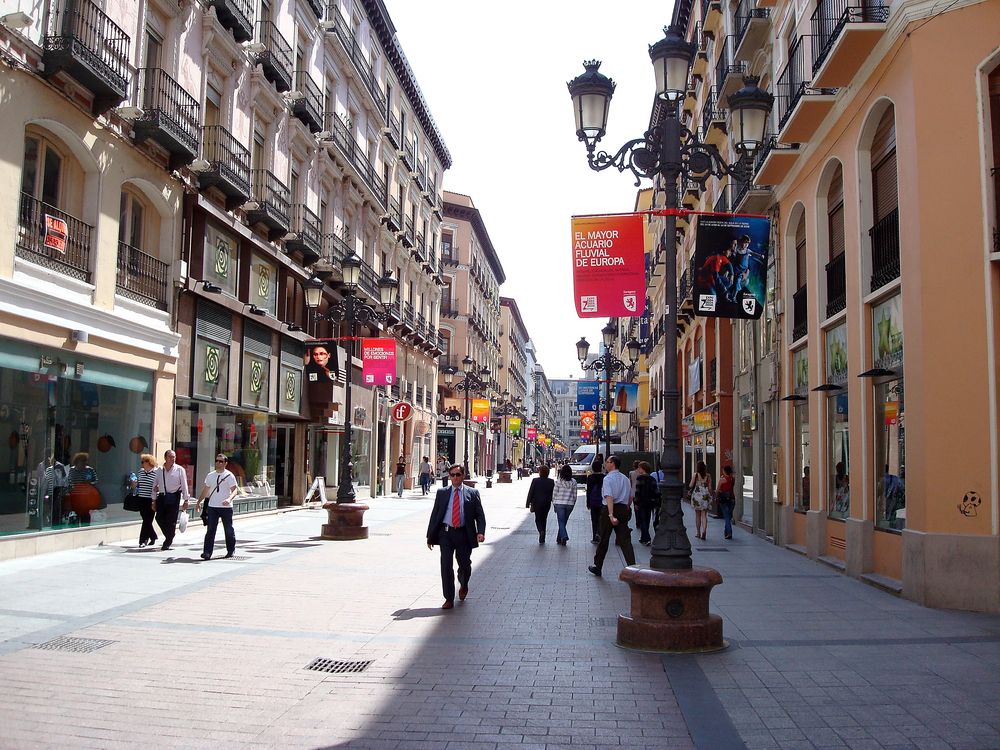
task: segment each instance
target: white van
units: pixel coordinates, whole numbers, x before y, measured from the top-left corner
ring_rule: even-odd
[[[597,447],[592,444],[586,444],[580,446],[569,459],[569,463],[573,472],[573,476],[578,482],[582,482],[591,471],[592,465],[597,452]],[[611,450],[612,454],[618,454],[635,451],[634,447],[628,444],[611,444]],[[602,443],[601,451],[603,454],[604,448]]]

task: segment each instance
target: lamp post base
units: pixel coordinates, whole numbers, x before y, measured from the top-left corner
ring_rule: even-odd
[[[710,588],[722,582],[722,575],[714,569],[697,567],[684,570],[659,570],[631,565],[622,571],[619,578],[628,584],[631,590],[631,615],[619,615],[617,629],[617,645],[630,649],[668,653],[701,653],[722,650],[728,646],[723,637],[723,625],[721,617],[709,613]]]
[[[322,525],[321,538],[325,540],[334,540],[341,541],[367,539],[369,534],[369,528],[363,525],[363,514],[369,509],[368,505],[361,503],[340,503],[328,502],[322,506],[328,513],[328,523]]]

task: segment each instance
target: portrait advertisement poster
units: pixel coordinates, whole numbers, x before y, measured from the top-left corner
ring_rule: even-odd
[[[598,381],[581,380],[577,382],[577,407],[579,412],[592,411],[596,411],[599,403],[599,385]]]
[[[471,399],[471,415],[470,419],[472,422],[489,423],[490,405],[490,401],[487,399]]]
[[[699,316],[748,319],[758,319],[763,312],[766,293],[766,283],[770,230],[770,221],[764,217],[703,215],[698,217],[696,233],[696,247],[691,272],[693,276],[693,294],[695,314]]]
[[[535,441],[537,433],[537,428],[528,426],[525,432],[525,436],[528,441]]]
[[[339,356],[337,342],[333,340],[313,340],[305,343],[304,365],[302,381],[306,399],[311,402],[332,402],[332,387],[339,374]]]
[[[464,413],[463,409],[464,407],[463,400],[458,398],[444,398],[444,411],[441,417],[445,422],[457,422],[462,420]]]
[[[826,377],[828,383],[842,385],[847,382],[848,370],[847,347],[847,327],[844,323],[831,329],[826,332]]]
[[[382,338],[363,338],[362,343],[363,384],[378,386],[392,385],[396,379],[396,339]]]
[[[511,417],[508,421],[508,427],[509,433],[513,436],[519,436],[521,433],[521,426],[522,422],[520,417]]]
[[[639,317],[645,312],[645,283],[644,220],[642,214],[618,216],[601,216],[573,217],[571,221],[574,297],[578,317]]]
[[[903,367],[903,326],[901,306],[901,296],[898,294],[872,307],[873,351],[873,367],[894,370]]]
[[[619,383],[615,385],[614,410],[621,413],[630,413],[636,411],[638,404],[638,383]]]

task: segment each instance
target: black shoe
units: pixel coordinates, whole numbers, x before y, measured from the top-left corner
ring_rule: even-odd
[[[724,539],[730,540],[734,537],[730,534],[731,535],[725,535]]]
[[[595,565],[590,565],[587,570],[597,577],[601,577],[602,573],[600,568]]]
[[[545,544],[545,541],[544,537],[540,537],[542,538],[539,538],[539,544]]]
[[[592,544],[599,544],[600,540],[598,536],[597,538],[596,536],[592,538]]]
[[[233,552],[228,552],[224,557],[224,559],[228,559],[233,558],[235,553]]]
[[[166,551],[171,549],[171,545],[165,542],[161,547],[161,551]]]
[[[211,559],[211,555],[204,553],[203,552],[200,556],[201,559],[206,561]]]

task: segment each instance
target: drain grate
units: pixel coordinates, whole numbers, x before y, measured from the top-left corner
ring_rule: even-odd
[[[308,670],[332,673],[359,673],[363,672],[372,664],[374,660],[359,661],[343,661],[321,658],[317,658],[304,668]]]
[[[235,555],[229,558],[221,558],[226,559],[240,561],[245,561],[251,559],[250,556],[240,555]]]
[[[392,534],[388,532],[371,532],[370,531],[369,536],[373,536],[384,537],[392,536]]]
[[[498,527],[494,526],[489,528],[497,530],[510,530],[510,527]]]
[[[590,623],[592,626],[607,627],[616,627],[618,623],[618,617],[590,617]]]
[[[713,547],[703,547],[701,548],[696,548],[697,551],[704,552],[729,552],[729,549],[724,547],[723,548]]]
[[[89,653],[100,649],[117,642],[113,640],[92,639],[88,638],[70,637],[60,637],[38,644],[32,647],[37,649],[65,651],[79,653]]]

